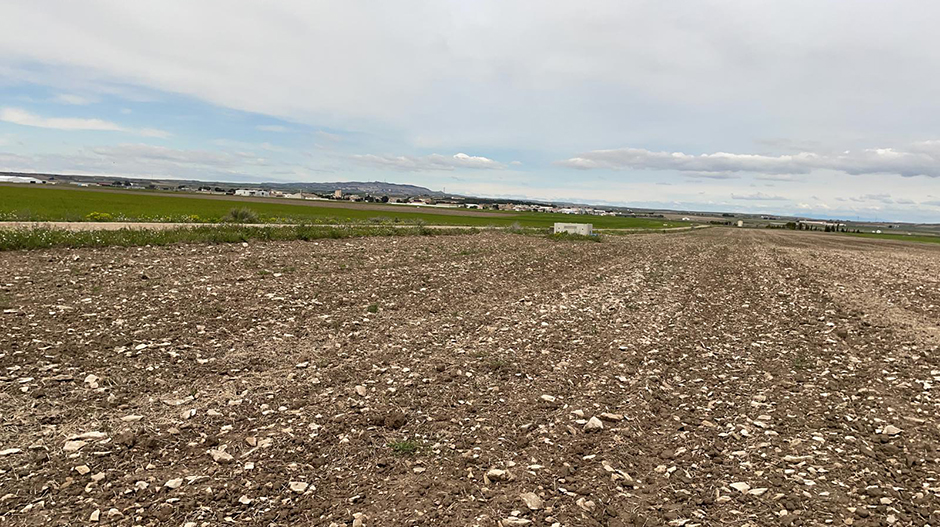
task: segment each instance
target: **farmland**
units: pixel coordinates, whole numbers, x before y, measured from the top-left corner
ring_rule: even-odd
[[[940,380],[940,246],[765,230],[709,229],[691,232],[604,237],[598,244],[489,231],[470,235],[387,237],[0,252],[0,455],[1,519],[8,525],[84,524],[92,519],[114,525],[335,525],[628,526],[651,525],[940,525],[940,403],[934,393]]]
[[[0,185],[0,218],[11,220],[54,221],[82,221],[105,218],[126,221],[215,222],[223,219],[232,208],[249,208],[264,222],[305,222],[325,224],[378,222],[419,223],[434,225],[476,226],[495,226],[548,227],[558,221],[572,221],[572,216],[563,214],[527,213],[457,209],[423,208],[400,205],[381,205],[344,202],[246,198],[223,196],[203,196],[191,194],[168,195],[139,191],[121,191],[60,188],[43,188],[34,186]],[[577,218],[577,221],[590,221],[597,228],[656,229],[684,226],[688,223],[655,219],[589,216]]]

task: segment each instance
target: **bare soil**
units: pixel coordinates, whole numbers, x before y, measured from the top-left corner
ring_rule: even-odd
[[[367,526],[940,525],[940,353],[940,247],[798,233],[711,229],[692,232],[607,237],[599,244],[493,232],[468,236],[0,253],[0,525],[363,525]]]

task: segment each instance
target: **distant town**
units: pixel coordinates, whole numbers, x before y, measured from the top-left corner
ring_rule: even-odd
[[[524,201],[471,198],[434,192],[422,187],[372,183],[322,184],[329,186],[346,185],[356,190],[350,191],[342,188],[334,189],[329,188],[305,191],[299,189],[312,184],[283,184],[292,188],[284,189],[273,188],[275,184],[268,185],[204,184],[193,182],[182,183],[132,179],[66,175],[12,174],[0,175],[0,182],[38,184],[64,184],[82,187],[101,187],[126,190],[197,193],[246,197],[306,200],[322,200],[413,205],[429,207],[552,213],[580,215],[633,217],[633,216],[658,217],[647,213],[638,214],[628,209],[599,208],[594,206],[544,204]]]
[[[371,203],[451,209],[470,209],[507,211],[533,213],[555,213],[588,216],[607,216],[697,222],[705,224],[757,228],[837,232],[864,232],[875,234],[886,232],[901,232],[908,234],[940,235],[940,225],[805,217],[734,212],[707,212],[687,210],[665,210],[567,203],[548,203],[525,200],[486,198],[449,194],[414,185],[382,182],[323,182],[261,183],[207,182],[191,180],[150,179],[66,174],[51,174],[0,172],[0,183],[11,183],[45,185],[65,185],[89,188],[150,192],[219,195],[248,198]]]

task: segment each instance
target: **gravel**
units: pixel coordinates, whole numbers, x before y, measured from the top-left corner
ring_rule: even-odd
[[[468,236],[14,252],[0,253],[0,522],[10,525],[100,524],[131,525],[522,525],[545,526],[722,525],[940,525],[940,410],[935,387],[940,380],[940,250],[934,247],[797,233],[711,229],[686,233],[609,236],[594,244],[499,233]]]

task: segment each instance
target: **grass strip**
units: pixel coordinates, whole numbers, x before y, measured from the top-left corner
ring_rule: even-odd
[[[478,231],[469,228],[435,229],[418,226],[413,227],[359,226],[329,227],[310,225],[297,225],[277,227],[267,227],[228,225],[185,227],[169,229],[133,229],[78,231],[44,228],[0,230],[0,251],[27,250],[58,248],[156,246],[193,243],[216,244],[255,241],[282,241],[350,238],[372,236],[417,236],[470,234]]]

